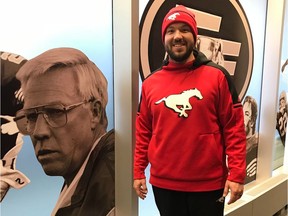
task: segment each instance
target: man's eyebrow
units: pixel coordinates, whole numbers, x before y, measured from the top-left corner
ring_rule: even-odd
[[[21,110],[26,111],[31,111],[35,110],[49,108],[47,109],[51,108],[55,108],[53,107],[57,108],[55,109],[64,107],[66,106],[60,103],[53,103],[51,104],[46,104],[35,106],[24,108]]]

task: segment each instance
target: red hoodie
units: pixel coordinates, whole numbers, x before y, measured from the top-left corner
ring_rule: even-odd
[[[228,72],[223,68],[207,60],[202,53],[195,52],[196,57],[195,61],[185,64],[176,64],[171,62],[152,74],[143,82],[141,99],[136,121],[136,143],[134,161],[134,179],[140,179],[145,178],[145,170],[148,164],[151,163],[150,176],[150,184],[162,188],[181,191],[209,191],[224,188],[226,179],[244,184],[245,174],[246,137],[245,133],[242,106]]]

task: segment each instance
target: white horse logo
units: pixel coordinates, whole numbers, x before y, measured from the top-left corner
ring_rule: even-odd
[[[166,19],[171,20],[175,20],[176,19],[178,15],[181,15],[179,13],[175,13],[171,15]]]
[[[196,88],[192,89],[191,89],[183,91],[181,94],[176,94],[165,97],[154,103],[158,105],[163,101],[164,101],[166,106],[171,109],[178,113],[179,113],[179,117],[184,116],[184,117],[188,117],[188,114],[184,111],[188,110],[192,110],[192,106],[189,101],[189,99],[192,97],[197,97],[200,101],[203,97],[200,91]]]

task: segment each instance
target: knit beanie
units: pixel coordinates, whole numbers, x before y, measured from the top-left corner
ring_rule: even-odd
[[[162,26],[162,40],[164,43],[164,39],[166,30],[170,24],[178,22],[183,22],[190,26],[192,33],[194,37],[194,40],[195,42],[198,34],[197,25],[195,18],[195,14],[192,11],[188,9],[184,6],[182,5],[178,5],[170,10],[166,15],[163,21]]]

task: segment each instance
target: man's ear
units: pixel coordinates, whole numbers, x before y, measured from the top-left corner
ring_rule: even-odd
[[[99,124],[101,120],[103,112],[103,108],[101,102],[97,100],[96,100],[92,102],[91,103],[91,108],[93,117],[92,118],[92,123],[94,123]]]

